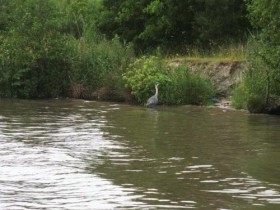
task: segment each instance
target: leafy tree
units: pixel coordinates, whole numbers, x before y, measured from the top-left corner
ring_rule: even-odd
[[[28,98],[39,98],[63,96],[87,97],[90,98],[93,92],[103,87],[107,87],[112,89],[116,92],[121,92],[120,90],[123,86],[121,76],[129,62],[134,58],[134,53],[130,45],[123,45],[116,36],[111,40],[107,40],[100,34],[96,28],[96,24],[99,14],[100,1],[92,0],[60,0],[16,0],[12,1],[4,0],[0,0],[2,4],[0,6],[1,11],[0,16],[6,17],[0,20],[0,91],[0,96]]]
[[[134,53],[130,45],[124,45],[120,42],[118,37],[116,37],[111,40],[107,40],[102,37],[92,33],[86,33],[84,36],[77,40],[73,40],[73,50],[71,60],[71,74],[70,72],[72,91],[76,93],[71,95],[75,97],[90,98],[94,97],[103,98],[107,98],[109,95],[97,93],[102,88],[108,88],[115,93],[110,95],[118,100],[122,100],[121,93],[124,87],[121,76],[124,72],[129,64],[134,58]],[[92,94],[95,90],[97,94]]]
[[[279,12],[280,8],[280,2],[276,0],[255,0],[250,2],[249,7],[250,17],[253,25],[260,29],[260,33],[256,38],[257,45],[253,53],[260,61],[263,65],[263,69],[265,81],[264,87],[265,89],[265,96],[264,94],[266,111],[270,111],[270,109],[280,109],[279,95],[280,89],[280,32],[279,34],[280,28],[280,16]]]
[[[100,13],[100,2],[95,0],[80,0],[62,1],[58,1],[54,0],[55,4],[57,5],[60,10],[60,12],[64,14],[64,31],[69,34],[73,35],[76,39],[82,37],[84,32],[91,30],[96,30],[96,26],[99,19]]]
[[[147,6],[150,0],[131,1],[129,0],[103,0],[103,8],[102,17],[99,23],[99,28],[101,31],[109,36],[109,38],[113,38],[116,34],[123,40],[127,42],[132,42],[138,46],[137,43],[139,43],[139,38],[138,36],[144,29],[146,21],[146,17],[144,13],[143,14],[143,9]]]
[[[148,6],[142,11],[148,16],[145,26],[144,30],[139,34],[139,38],[148,46],[145,47],[151,46],[155,47],[158,46],[162,47],[166,49],[171,47],[174,50],[186,45],[193,41],[192,32],[192,27],[193,13],[191,10],[191,1],[172,0],[165,0],[161,1],[157,0],[152,0]]]
[[[249,43],[249,69],[244,80],[247,99],[246,104],[250,112],[259,112],[280,113],[280,39],[280,12],[279,14],[280,6],[280,2],[277,0],[250,0],[248,3],[249,17],[253,25],[259,32],[253,35]]]
[[[8,27],[11,20],[9,19],[11,19],[10,15],[12,11],[12,8],[13,2],[9,0],[0,0],[0,30],[2,33],[7,30]]]
[[[231,39],[237,40],[242,38],[249,24],[246,18],[245,4],[243,0],[190,0],[186,1],[178,0],[142,0],[138,1],[124,0],[103,0],[102,16],[99,23],[100,30],[111,38],[116,34],[120,36],[123,40],[131,42],[135,45],[135,49],[139,52],[161,47],[166,51],[182,50],[188,45],[198,44],[199,43],[203,46],[216,42],[225,42]]]
[[[220,44],[229,40],[244,39],[245,35],[250,27],[249,21],[246,16],[247,15],[246,6],[243,0],[194,0],[192,9],[194,14],[193,29],[193,34],[197,37],[196,41],[203,45],[207,45]]]
[[[9,17],[10,21],[9,26],[6,27],[6,34],[2,37],[0,56],[1,67],[0,68],[0,94],[7,96],[14,96],[26,98],[37,97],[54,97],[66,94],[67,87],[69,84],[67,73],[69,65],[67,60],[67,56],[69,49],[67,45],[68,37],[60,33],[62,23],[60,15],[52,3],[47,0],[14,0],[9,6],[13,8]]]

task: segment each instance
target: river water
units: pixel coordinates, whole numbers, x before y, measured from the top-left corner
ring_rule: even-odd
[[[280,209],[280,120],[279,116],[253,115],[243,111],[224,110],[216,108],[185,106],[175,107],[159,106],[153,109],[123,104],[76,100],[6,100],[0,99],[0,209],[103,209],[274,209]]]

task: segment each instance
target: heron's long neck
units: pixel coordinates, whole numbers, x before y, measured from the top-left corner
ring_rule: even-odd
[[[158,96],[158,86],[155,86],[156,91],[155,96]]]

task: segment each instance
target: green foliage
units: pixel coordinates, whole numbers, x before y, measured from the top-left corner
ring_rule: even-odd
[[[247,30],[250,26],[246,16],[245,4],[243,0],[192,0],[188,1],[176,0],[145,0],[136,2],[129,0],[103,0],[102,18],[101,16],[98,26],[102,32],[111,37],[117,34],[122,39],[133,43],[135,50],[139,53],[153,50],[159,46],[166,52],[174,51],[179,52],[186,53],[186,48],[194,43],[198,44],[202,47],[208,47],[214,45],[219,45],[230,40],[242,40]]]
[[[210,81],[198,75],[190,73],[187,65],[183,65],[177,68],[171,68],[162,59],[155,57],[142,57],[133,62],[135,58],[132,47],[139,53],[161,49],[161,52],[181,52],[193,55],[197,51],[209,55],[209,48],[215,58],[220,56],[212,49],[231,55],[242,50],[233,51],[231,46],[228,51],[219,50],[219,45],[224,49],[229,40],[238,41],[242,40],[244,32],[250,25],[245,17],[246,13],[243,0],[191,0],[187,1],[177,0],[144,0],[136,2],[127,0],[12,0],[0,0],[0,96],[29,98],[67,96],[87,97],[91,98],[104,87],[121,97],[125,82],[139,103],[145,103],[148,97],[154,94],[154,83],[160,83],[159,90],[159,98],[161,103],[168,104],[200,104],[213,95],[214,89]],[[254,111],[266,110],[280,98],[280,60],[279,11],[280,3],[276,0],[247,0],[250,21],[260,31],[249,43],[249,69],[244,78],[243,84],[236,90],[235,99],[238,107],[247,107]],[[99,30],[107,35],[107,39],[101,34]]]
[[[192,73],[194,74],[189,73],[189,77],[186,78],[190,79],[185,83],[186,85],[185,102],[183,103],[199,105],[201,104],[205,104],[207,100],[215,95],[215,89],[212,81],[211,80],[200,76],[201,75],[196,74]]]
[[[196,37],[194,41],[201,46],[217,46],[222,45],[232,40],[239,41],[245,38],[247,31],[250,26],[249,22],[246,17],[246,6],[243,0],[197,0],[193,2],[192,11],[194,15],[193,19],[193,25],[192,27],[194,36]]]
[[[268,94],[271,90],[270,77],[270,73],[271,73],[268,69],[268,67],[259,55],[259,52],[263,50],[261,46],[253,37],[248,43],[248,50],[247,54],[249,62],[248,68],[246,72],[244,73],[244,77],[242,82],[235,90],[233,96],[233,105],[237,108],[247,108],[251,112],[260,112],[265,110],[266,97],[268,99]]]
[[[87,31],[92,30],[96,30],[96,26],[99,19],[100,9],[100,5],[99,1],[93,0],[81,0],[61,1],[53,0],[55,4],[56,4],[60,11],[60,12],[64,14],[63,19],[64,17],[64,31],[72,35],[77,39],[83,36],[84,32]]]
[[[258,94],[259,95],[254,95],[250,94],[247,101],[247,109],[252,113],[259,113],[264,112],[267,105],[265,101],[264,102],[264,97]]]
[[[72,1],[40,0],[18,0],[12,1],[2,0],[0,5],[1,15],[7,19],[0,19],[0,50],[0,96],[10,97],[33,98],[38,98],[64,96],[74,96],[86,98],[92,98],[93,92],[103,87],[109,88],[119,95],[124,87],[121,76],[124,72],[128,64],[133,60],[134,56],[132,48],[129,44],[122,44],[117,36],[110,40],[105,39],[96,29],[96,23],[98,16],[99,1],[92,0]]]
[[[280,24],[279,20],[280,16],[279,12],[280,8],[280,5],[278,0],[262,0],[264,1],[256,0],[250,0],[252,1],[248,1],[248,3],[249,17],[251,22],[256,28],[261,29],[261,31],[260,35],[262,38],[262,40],[267,42],[274,43],[278,45],[280,41],[280,36],[279,32]]]
[[[12,11],[13,6],[13,2],[9,0],[1,0],[0,3],[0,30],[2,33],[7,30],[7,29],[9,25],[11,20],[9,19],[11,19],[10,15]]]
[[[248,2],[249,17],[253,25],[259,29],[260,33],[252,36],[248,44],[248,53],[249,69],[245,76],[243,85],[247,91],[242,97],[247,98],[246,103],[247,107],[250,112],[274,112],[274,109],[279,111],[280,104],[277,102],[280,97],[280,70],[280,34],[279,36],[280,25],[279,20],[280,16],[279,12],[280,6],[279,1],[275,0],[265,0],[261,1],[257,0],[253,0]]]
[[[234,90],[232,97],[232,103],[233,107],[235,107],[237,109],[247,109],[247,102],[248,96],[248,92],[244,84],[245,83],[242,83],[238,85]]]
[[[166,70],[167,71],[166,67],[163,63],[159,58],[153,56],[149,57],[145,56],[138,59],[129,66],[129,71],[122,75],[127,88],[131,88],[133,94],[139,103],[144,104],[149,96],[154,95],[154,85],[158,83],[160,84],[159,89],[163,87],[165,83],[167,83],[171,80],[167,76]]]
[[[121,76],[124,72],[129,64],[134,58],[134,54],[131,45],[122,45],[117,36],[111,40],[107,40],[97,34],[94,34],[94,32],[89,32],[84,34],[80,39],[74,41],[74,51],[72,59],[72,68],[71,74],[72,82],[76,83],[81,84],[87,89],[87,98],[92,98],[91,92],[103,87],[109,88],[115,92],[120,95],[124,87]]]
[[[164,85],[163,91],[163,95],[162,99],[163,103],[168,104],[189,104],[198,105],[205,104],[208,98],[213,97],[214,93],[214,88],[213,84],[210,80],[200,76],[200,75],[194,73],[190,73],[189,67],[186,63],[174,69],[170,69],[168,73],[168,77],[170,78],[171,82],[165,86]]]
[[[68,46],[64,44],[68,42],[67,36],[60,34],[59,30],[61,26],[60,17],[55,8],[49,1],[41,0],[34,0],[24,1],[16,0],[8,6],[14,6],[15,8],[10,16],[10,24],[6,27],[7,33],[4,34],[1,44],[0,61],[1,61],[0,93],[3,96],[13,96],[26,98],[37,97],[55,97],[59,95],[64,95],[68,85],[67,80],[67,71],[69,66],[67,62],[68,52]],[[19,3],[22,7],[16,7]]]
[[[133,94],[139,103],[144,104],[150,96],[154,94],[154,85],[159,82],[159,99],[160,103],[165,104],[200,104],[205,102],[208,98],[212,97],[214,93],[214,89],[213,85],[210,80],[203,78],[198,75],[190,73],[187,66],[185,67],[172,68],[167,65],[162,59],[153,56],[149,57],[144,57],[136,60],[136,61],[130,65],[128,72],[123,75],[123,79],[125,80],[127,87],[131,89]]]

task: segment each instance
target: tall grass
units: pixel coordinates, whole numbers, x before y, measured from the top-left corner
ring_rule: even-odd
[[[244,83],[242,82],[234,89],[232,97],[232,105],[237,109],[247,109],[248,90]]]
[[[178,59],[195,62],[220,62],[241,61],[246,61],[247,44],[243,43],[228,43],[230,44],[225,44],[207,48],[203,47],[193,46],[189,46],[185,48],[185,51],[183,56],[181,55],[177,55],[177,59]]]
[[[129,64],[134,58],[134,54],[131,45],[123,45],[117,36],[113,40],[108,40],[101,36],[92,32],[89,32],[77,40],[73,40],[73,45],[74,47],[72,61],[71,77],[72,83],[72,97],[84,98],[107,97],[106,94],[114,92],[116,96],[121,96],[121,92],[124,88],[124,86],[121,75],[123,74]],[[106,88],[107,92],[100,91],[101,88]]]
[[[280,107],[279,98],[280,100],[279,93],[280,89],[279,82],[279,54],[277,55],[276,46],[269,47],[266,43],[259,40],[252,36],[248,43],[248,69],[245,73],[242,83],[235,89],[233,97],[234,104],[236,108],[242,108],[246,107],[250,112],[255,113],[265,112],[270,113],[276,112],[279,113]]]

